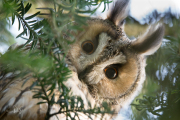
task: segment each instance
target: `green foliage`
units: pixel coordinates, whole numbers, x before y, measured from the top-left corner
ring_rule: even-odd
[[[102,116],[106,113],[112,113],[107,104],[105,103],[100,107],[85,109],[82,99],[80,97],[72,96],[69,90],[62,82],[65,81],[71,76],[68,68],[65,62],[65,56],[69,46],[76,39],[71,33],[75,33],[79,30],[83,30],[81,25],[86,25],[86,20],[96,11],[100,4],[104,4],[104,11],[106,7],[111,1],[107,0],[91,0],[87,1],[81,0],[53,0],[54,8],[38,8],[40,11],[28,16],[26,14],[31,8],[32,4],[26,1],[18,0],[2,0],[2,8],[0,13],[2,19],[8,21],[10,15],[13,22],[11,24],[13,25],[16,17],[18,20],[19,26],[18,30],[20,30],[22,25],[23,32],[22,32],[15,38],[21,37],[28,41],[23,45],[15,49],[11,49],[4,54],[0,54],[0,66],[1,70],[0,74],[1,78],[6,75],[10,72],[18,77],[27,75],[32,74],[31,78],[32,77],[37,79],[30,87],[35,93],[33,97],[43,99],[44,101],[37,104],[41,104],[48,103],[48,109],[46,115],[47,120],[51,117],[58,114],[65,114],[67,119],[80,119],[77,113],[80,112],[86,114],[92,120],[91,116],[97,114],[101,114]],[[54,104],[59,104],[61,107],[57,113],[50,114],[50,110]],[[55,88],[59,90],[61,94],[58,100],[55,102],[55,96],[54,92]],[[34,18],[40,15],[48,18],[39,19]],[[41,10],[45,10],[50,11],[47,13],[40,13]],[[28,38],[24,38],[23,35],[29,36]],[[29,78],[24,82],[25,85]],[[75,115],[70,114],[72,111]]]
[[[0,18],[0,29],[1,27],[0,32],[0,48],[1,46],[1,45],[5,44],[6,45],[10,45],[14,43],[14,39],[12,35],[11,34],[7,29],[8,22],[5,20],[1,20]]]
[[[166,36],[161,48],[152,56],[149,56],[147,62],[146,73],[147,71],[147,76],[150,76],[152,82],[156,83],[159,87],[150,95],[144,95],[141,99],[139,96],[137,100],[132,103],[132,107],[134,107],[139,111],[134,113],[135,114],[140,114],[134,118],[139,120],[144,119],[152,119],[156,117],[156,119],[163,120],[169,119],[173,120],[177,120],[179,119],[180,105],[180,81],[179,77],[180,69],[180,63],[179,65],[180,59],[180,35],[178,34],[180,30],[178,26],[180,26],[180,21],[174,18],[172,19],[173,27],[169,28],[167,25],[168,31],[177,31],[173,33],[169,32],[170,36]],[[150,84],[149,83],[145,89],[147,90],[155,87]],[[154,117],[148,117],[151,112],[151,116],[154,115]],[[146,94],[148,93],[144,93],[142,94]],[[154,96],[152,95],[155,94]]]

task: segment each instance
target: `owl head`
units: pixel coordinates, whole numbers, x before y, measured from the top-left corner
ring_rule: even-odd
[[[130,40],[127,36],[124,31],[124,20],[128,15],[129,4],[129,0],[118,0],[114,5],[108,14],[106,19],[102,19],[94,18],[87,21],[88,25],[83,27],[83,31],[79,31],[76,35],[76,41],[71,47],[68,54],[68,58],[72,65],[75,69],[74,70],[77,74],[77,78],[87,86],[88,90],[95,101],[100,104],[104,101],[108,102],[111,106],[115,106],[118,110],[125,104],[131,102],[141,88],[142,84],[145,79],[145,64],[146,56],[154,53],[161,46],[164,30],[163,25],[159,24],[155,25],[151,25],[145,33],[141,36],[134,40]]]

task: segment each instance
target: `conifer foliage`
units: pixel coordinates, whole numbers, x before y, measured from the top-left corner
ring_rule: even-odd
[[[4,54],[0,54],[0,81],[2,81],[10,72],[12,77],[19,77],[27,75],[31,72],[32,76],[37,79],[30,87],[35,93],[33,98],[40,98],[44,101],[37,104],[41,104],[48,103],[48,109],[46,115],[46,120],[53,116],[57,114],[62,114],[66,115],[66,119],[80,119],[77,112],[81,112],[87,115],[91,119],[91,115],[99,114],[112,113],[105,102],[100,109],[100,107],[85,109],[82,99],[80,97],[72,96],[69,91],[63,83],[63,81],[67,80],[71,75],[71,74],[66,64],[64,59],[67,51],[70,44],[74,42],[74,36],[70,33],[75,33],[79,30],[84,30],[80,27],[83,25],[86,25],[86,21],[97,9],[101,4],[104,4],[104,8],[103,12],[111,1],[107,0],[52,0],[44,0],[44,2],[51,2],[54,6],[42,8],[36,8],[40,11],[30,15],[26,15],[33,5],[29,1],[25,0],[2,0],[0,13],[1,15],[1,19],[7,21],[7,22],[11,21],[10,25],[13,25],[16,17],[19,24],[18,30],[23,28],[23,30],[16,38],[20,37],[26,40],[26,43],[22,45],[15,49],[12,47]],[[50,110],[53,104],[59,104],[62,108],[56,113],[51,114]],[[59,99],[55,102],[55,96],[54,91],[57,85],[59,90],[61,94]],[[42,10],[46,10],[48,13],[41,13]],[[27,78],[24,83],[25,84],[30,78]],[[37,16],[42,18],[37,20]],[[75,115],[70,114],[72,111]],[[23,37],[28,35],[28,38]],[[48,90],[49,94],[46,94]]]

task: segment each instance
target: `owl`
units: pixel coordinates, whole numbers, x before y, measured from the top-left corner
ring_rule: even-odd
[[[118,113],[123,106],[130,104],[135,97],[141,89],[143,83],[145,79],[145,75],[146,57],[154,53],[161,45],[164,32],[164,28],[162,24],[151,25],[145,33],[134,40],[130,40],[124,31],[124,19],[128,16],[129,4],[129,0],[118,0],[110,10],[108,14],[106,19],[92,18],[87,21],[88,26],[83,26],[83,31],[80,31],[75,34],[76,41],[72,44],[65,59],[66,59],[66,63],[71,71],[72,75],[68,80],[64,82],[65,86],[70,89],[73,95],[81,97],[86,107],[88,107],[89,103],[93,106],[101,106],[102,102],[107,102],[110,106],[111,110],[113,110]],[[47,104],[42,104],[38,105],[36,104],[42,100],[40,99],[33,99],[32,97],[34,93],[28,87],[37,79],[32,78],[25,83],[22,87],[22,85],[27,78],[33,75],[29,74],[27,76],[23,76],[14,80],[14,82],[6,85],[6,82],[0,82],[0,120],[43,120],[47,109]],[[65,116],[61,115],[57,115],[57,117],[53,117],[50,119],[65,119]],[[105,119],[111,119],[115,118],[117,114],[114,115],[107,115]],[[53,107],[52,112],[59,110],[59,105]],[[82,115],[82,119],[89,119]],[[96,116],[92,119],[101,119]],[[8,80],[12,78],[7,78]]]

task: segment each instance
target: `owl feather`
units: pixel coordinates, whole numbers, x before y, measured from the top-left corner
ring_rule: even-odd
[[[146,76],[145,77],[146,56],[152,54],[157,51],[161,44],[164,33],[164,28],[162,24],[152,25],[150,27],[142,36],[134,40],[130,40],[126,35],[122,26],[124,20],[128,15],[130,0],[117,0],[105,19],[94,18],[87,20],[87,25],[83,26],[83,31],[78,31],[75,35],[76,41],[73,43],[68,51],[66,58],[66,63],[71,71],[72,76],[63,83],[71,90],[72,95],[81,97],[85,105],[85,109],[90,107],[101,106],[106,101],[110,107],[116,114],[106,114],[103,119],[112,119],[116,117],[118,112],[126,105],[129,105],[138,94],[141,89]],[[39,120],[44,119],[48,108],[48,104],[36,104],[44,101],[41,99],[33,99],[32,97],[34,94],[30,87],[37,78],[32,77],[32,73],[26,76],[14,77],[1,77],[0,79],[6,79],[0,82],[0,119],[5,120]],[[58,119],[63,120],[67,118],[64,114],[59,114],[50,118],[52,120]],[[55,113],[60,109],[60,105],[53,105],[51,109],[51,113]],[[87,115],[79,113],[81,119],[88,119]],[[92,118],[98,120],[102,118],[97,115]],[[54,92],[57,97],[60,93],[60,91],[56,90]],[[27,45],[24,50],[29,50],[31,45]],[[26,82],[23,87],[22,85],[26,79],[31,79]],[[0,72],[3,73],[2,69]]]

